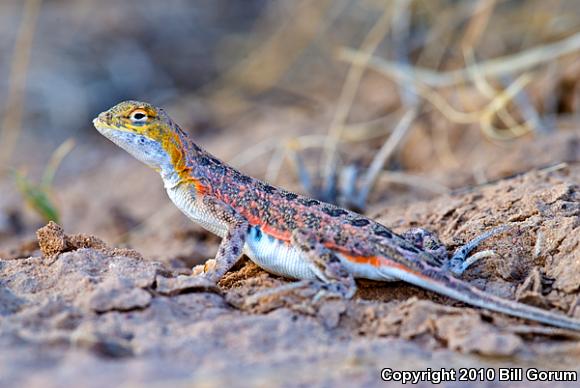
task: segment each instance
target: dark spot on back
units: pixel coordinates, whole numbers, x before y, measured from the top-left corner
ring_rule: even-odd
[[[303,205],[306,206],[310,207],[311,206],[315,206],[320,205],[320,202],[318,200],[307,198],[300,198],[302,199],[298,199],[298,202]]]
[[[233,254],[237,255],[239,251],[239,250],[237,246],[233,246],[235,247],[232,247],[232,250]]]
[[[241,174],[239,174],[239,176],[237,178],[241,183],[248,184],[252,182],[252,178],[248,176]]]
[[[276,188],[270,185],[265,185],[263,189],[265,189],[263,190],[269,194],[274,194],[272,193],[276,192]]]
[[[210,156],[208,157],[214,164],[219,165],[223,164],[221,162],[221,161],[214,157]]]
[[[382,230],[375,231],[375,234],[382,237],[389,238],[389,239],[393,237],[392,233],[386,229],[380,229]]]
[[[330,216],[335,217],[337,217],[348,214],[348,212],[340,208],[336,208],[324,207],[323,206],[322,211]]]
[[[367,226],[370,222],[369,220],[360,218],[362,219],[357,219],[350,221],[351,225],[355,226],[356,227],[362,227]]]
[[[200,152],[201,150],[201,148],[196,144],[192,142],[190,143],[192,147],[195,151]],[[181,130],[181,127],[180,130],[184,135],[185,133],[185,132]]]
[[[293,193],[287,192],[288,193],[284,193],[284,197],[288,200],[293,200],[299,197],[298,196],[298,195]]]
[[[206,157],[205,156],[198,159],[198,164],[202,166],[208,166],[210,164],[210,160]]]

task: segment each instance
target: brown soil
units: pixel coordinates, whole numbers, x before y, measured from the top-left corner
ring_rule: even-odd
[[[0,261],[0,347],[0,373],[7,383],[34,386],[60,386],[82,381],[89,387],[125,383],[198,382],[211,386],[232,383],[263,384],[274,381],[281,385],[334,384],[379,385],[381,368],[409,369],[510,366],[578,369],[580,358],[580,334],[551,328],[470,307],[405,284],[362,282],[353,301],[328,300],[313,304],[302,289],[282,298],[263,298],[252,304],[243,303],[255,293],[286,284],[285,280],[266,273],[247,260],[221,280],[221,295],[191,288],[183,261],[154,260],[129,249],[114,249],[95,236],[66,234],[53,222],[38,230],[38,246],[28,242],[19,253]],[[481,249],[493,249],[497,255],[483,260],[465,274],[467,280],[488,292],[580,317],[579,299],[580,279],[580,165],[573,164],[553,170],[539,170],[477,188],[404,207],[388,207],[378,212],[376,218],[400,231],[418,224],[436,231],[451,249],[489,228],[509,222],[517,226],[485,243]],[[181,249],[200,234],[173,235]],[[35,374],[24,373],[33,366]],[[189,257],[187,265],[197,262]]]

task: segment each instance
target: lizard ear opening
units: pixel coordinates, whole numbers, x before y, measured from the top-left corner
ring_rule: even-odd
[[[145,123],[149,118],[149,117],[146,111],[142,109],[135,109],[135,110],[131,112],[129,116],[130,120],[134,123]]]

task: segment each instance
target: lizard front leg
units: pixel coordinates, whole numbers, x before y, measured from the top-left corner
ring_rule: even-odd
[[[209,211],[227,225],[227,231],[220,244],[215,258],[209,260],[203,265],[198,265],[193,268],[192,275],[196,277],[200,283],[200,287],[215,288],[217,283],[236,263],[241,258],[246,238],[248,227],[248,223],[246,219],[239,214],[230,206],[212,197],[207,196],[203,198],[203,203]]]

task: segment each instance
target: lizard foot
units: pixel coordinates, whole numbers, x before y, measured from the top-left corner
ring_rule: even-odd
[[[209,259],[203,264],[197,265],[192,268],[192,276],[199,276],[204,274],[205,273],[210,272],[216,268],[217,263],[215,259]]]
[[[447,250],[445,246],[434,233],[422,228],[413,228],[403,233],[402,237],[415,246],[431,254],[442,269],[450,272],[457,276],[461,275],[473,264],[477,261],[485,257],[493,256],[495,253],[490,250],[482,251],[470,256],[468,256],[474,249],[484,241],[511,228],[508,224],[493,229],[478,236],[457,249],[450,259],[448,256]]]
[[[316,279],[312,280],[303,280],[290,283],[267,290],[261,291],[244,298],[242,303],[234,303],[235,306],[245,310],[265,312],[283,307],[309,315],[316,315],[320,308],[329,300],[345,300],[345,290],[340,287],[336,287],[322,282]]]
[[[469,253],[484,241],[496,235],[508,230],[513,226],[509,225],[504,225],[492,229],[476,237],[457,249],[449,260],[444,264],[442,268],[449,271],[457,276],[461,275],[475,262],[484,257],[492,256],[495,252],[488,250],[469,256]]]
[[[218,286],[212,275],[217,263],[215,259],[209,259],[203,264],[197,265],[192,268],[192,273],[187,282],[188,287],[191,288],[201,289],[221,294],[221,291]]]
[[[320,301],[329,296],[321,292],[321,282],[317,280],[303,280],[290,283],[267,290],[258,292],[250,296],[245,297],[242,303],[236,303],[235,306],[245,310],[263,313],[284,307],[297,312],[308,315],[316,315],[321,305]]]

